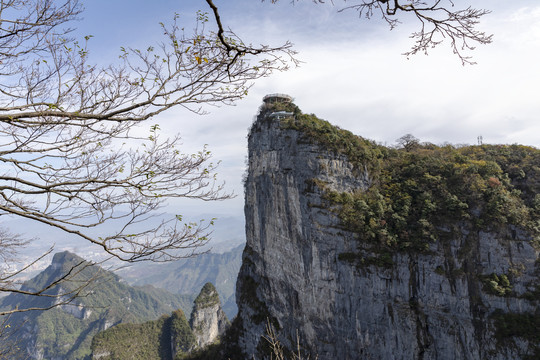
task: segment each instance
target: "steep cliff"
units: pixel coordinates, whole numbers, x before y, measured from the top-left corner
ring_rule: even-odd
[[[312,115],[303,115],[293,103],[277,100],[262,106],[249,135],[249,167],[245,185],[246,245],[237,285],[238,315],[234,323],[234,338],[245,357],[265,357],[267,341],[263,339],[267,322],[273,326],[286,350],[295,348],[297,333],[304,353],[320,359],[497,359],[539,358],[540,354],[539,272],[540,210],[540,150],[519,146],[475,146],[460,148],[415,143],[405,149],[386,148],[334,127]]]

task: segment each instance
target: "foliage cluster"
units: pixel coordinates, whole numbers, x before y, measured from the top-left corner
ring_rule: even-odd
[[[491,294],[499,296],[503,296],[507,295],[511,293],[513,288],[506,274],[498,275],[494,273],[493,274],[482,277],[482,281],[484,285],[484,290]]]
[[[205,308],[219,303],[220,302],[218,293],[216,289],[212,283],[208,282],[203,286],[201,291],[194,302],[196,308]]]
[[[380,252],[399,250],[428,251],[430,243],[442,238],[452,231],[451,225],[466,221],[476,230],[489,230],[503,224],[511,224],[530,232],[538,245],[540,237],[540,149],[517,145],[489,145],[458,147],[447,145],[420,144],[406,149],[390,148],[378,145],[332,125],[312,115],[299,115],[282,120],[282,126],[303,132],[305,141],[315,142],[334,152],[346,155],[356,169],[368,172],[372,185],[367,191],[358,191],[351,193],[326,192],[326,198],[338,214],[344,227],[358,234],[363,242],[376,245]]]
[[[108,359],[112,360],[145,359],[157,359],[172,358],[170,342],[170,329],[171,317],[163,316],[156,321],[150,321],[140,324],[120,324],[98,334],[93,338],[92,345],[92,353],[99,353],[99,349],[104,348],[110,353]]]
[[[170,321],[170,328],[171,338],[173,343],[173,347],[176,351],[175,360],[181,359],[196,346],[196,339],[182,310],[177,310],[172,313]]]
[[[283,120],[283,127],[300,130],[308,140],[324,145],[327,149],[346,155],[357,169],[369,171],[373,185],[368,190],[349,193],[327,192],[327,200],[335,207],[344,226],[348,229],[358,233],[361,239],[390,249],[424,251],[428,250],[429,244],[447,234],[449,224],[465,221],[470,222],[477,230],[488,230],[500,224],[513,224],[529,231],[540,241],[540,200],[538,194],[540,187],[540,150],[531,147],[515,145],[486,145],[461,147],[421,144],[408,150],[384,147],[354,135],[312,115],[302,115]]]
[[[332,203],[341,204],[340,217],[347,227],[360,234],[366,240],[371,240],[392,248],[424,251],[428,249],[430,243],[442,237],[449,224],[468,221],[479,230],[488,230],[500,224],[513,224],[532,231],[538,237],[539,231],[532,209],[527,206],[526,199],[521,196],[522,192],[514,187],[509,178],[495,161],[483,160],[464,155],[460,149],[447,147],[417,151],[413,153],[396,150],[388,152],[389,156],[377,182],[377,186],[371,188],[366,192],[358,192],[351,194],[330,193],[328,197]]]

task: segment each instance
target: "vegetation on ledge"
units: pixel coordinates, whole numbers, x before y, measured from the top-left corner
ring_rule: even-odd
[[[204,308],[212,306],[220,303],[219,295],[215,287],[211,282],[207,282],[203,287],[194,302],[195,308]]]
[[[430,243],[446,237],[456,229],[448,225],[466,222],[476,231],[489,231],[501,225],[510,224],[532,235],[532,243],[537,247],[540,243],[540,150],[532,147],[518,145],[440,146],[419,143],[413,136],[404,137],[400,148],[385,147],[341,129],[313,115],[302,114],[297,109],[295,116],[280,120],[283,128],[298,130],[303,133],[305,141],[321,144],[324,148],[346,156],[356,169],[367,172],[372,184],[367,191],[359,190],[353,193],[340,193],[327,190],[326,199],[339,216],[344,227],[356,233],[363,242],[372,244],[378,253],[387,254],[396,250],[427,251]],[[353,253],[349,253],[342,258],[351,259]],[[388,265],[388,261],[381,261],[382,265]]]
[[[492,274],[483,276],[481,279],[483,283],[485,291],[493,295],[501,296],[505,296],[511,294],[512,290],[512,286],[506,274],[498,275],[494,273]]]
[[[364,170],[368,170],[372,176],[377,176],[382,166],[382,160],[387,157],[388,148],[378,145],[374,142],[355,135],[351,132],[333,125],[326,121],[319,119],[313,114],[302,114],[298,109],[293,117],[286,118],[281,120],[281,124],[284,128],[297,130],[302,132],[305,136],[306,140],[322,144],[327,150],[346,155],[348,159],[357,169]]]

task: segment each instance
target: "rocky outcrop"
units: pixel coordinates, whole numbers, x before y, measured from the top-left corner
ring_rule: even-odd
[[[303,352],[319,359],[513,359],[540,356],[538,301],[540,297],[540,285],[538,279],[538,249],[534,245],[532,232],[511,223],[493,224],[480,228],[465,217],[458,221],[452,219],[438,228],[437,236],[421,250],[398,250],[382,255],[363,239],[364,235],[348,228],[328,198],[328,194],[366,192],[375,182],[369,163],[352,162],[345,152],[332,151],[297,127],[284,125],[284,120],[271,114],[284,110],[290,111],[292,121],[299,113],[293,106],[284,105],[280,109],[264,105],[249,134],[249,167],[245,186],[246,202],[245,206],[247,243],[237,284],[237,300],[239,312],[234,324],[238,345],[246,358],[264,358],[267,342],[263,339],[267,324],[273,325],[284,348],[294,349],[298,334]]]
[[[221,307],[220,298],[213,284],[207,282],[204,286],[195,300],[190,321],[187,320],[182,310],[176,310],[169,316],[162,315],[159,319],[138,324],[119,324],[97,334],[92,341],[92,359],[120,359],[135,358],[139,360],[176,359],[188,358],[193,353],[200,355],[204,347],[215,342],[218,338],[229,327],[229,322]]]
[[[196,340],[196,346],[203,347],[215,341],[229,326],[229,320],[222,309],[220,299],[217,291],[212,283],[206,283],[195,300],[190,320],[190,325]]]

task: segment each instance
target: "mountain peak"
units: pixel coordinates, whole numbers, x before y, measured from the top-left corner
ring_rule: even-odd
[[[197,346],[202,347],[211,343],[227,329],[229,325],[229,321],[222,309],[220,299],[217,291],[212,283],[208,282],[203,287],[194,302],[194,307],[191,315],[190,324],[196,339]]]
[[[204,308],[213,306],[220,303],[220,299],[217,291],[215,287],[211,282],[207,282],[203,287],[194,302],[195,308]]]
[[[61,251],[63,252],[58,252],[54,254],[51,264],[52,265],[59,264],[55,266],[66,264],[75,264],[80,263],[85,261],[85,260],[76,254],[69,251]]]

